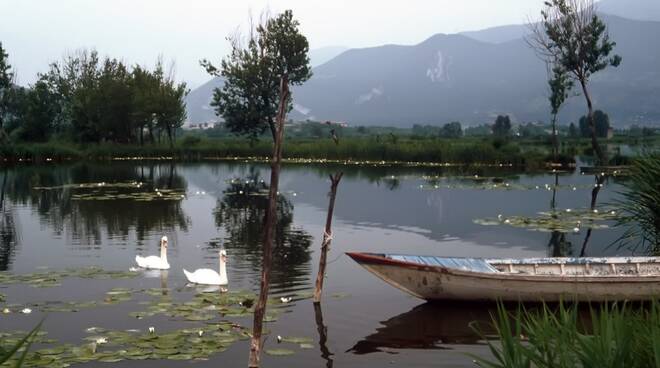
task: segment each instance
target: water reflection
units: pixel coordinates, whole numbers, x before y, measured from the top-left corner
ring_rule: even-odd
[[[552,231],[550,237],[548,244],[548,252],[550,257],[565,257],[573,255],[573,244],[567,238],[565,233],[558,231]],[[554,185],[552,189],[552,198],[550,204],[551,212],[555,213],[557,206],[557,189],[559,186],[559,173],[554,173]]]
[[[5,196],[7,185],[7,180],[8,174],[4,170],[2,182],[0,185],[0,271],[6,271],[11,263],[13,257],[18,243],[18,233],[16,229],[16,222],[14,216],[13,209],[6,205]]]
[[[31,166],[17,168],[6,173],[6,183],[3,187],[8,201],[18,205],[31,207],[38,215],[41,222],[48,224],[56,235],[70,234],[75,244],[89,246],[101,243],[107,237],[125,239],[134,231],[139,244],[147,238],[149,233],[173,231],[177,228],[186,231],[190,221],[181,208],[180,201],[137,201],[129,199],[97,200],[75,200],[74,194],[82,192],[80,188],[74,188],[71,184],[106,182],[111,183],[135,181],[146,183],[138,190],[145,191],[155,190],[155,188],[185,190],[187,186],[185,179],[177,171],[175,164],[151,164],[137,166],[131,165],[75,164],[77,165],[54,168],[47,166]],[[121,189],[113,188],[100,192],[119,194],[135,189]],[[34,188],[49,188],[39,190]]]
[[[322,308],[320,303],[313,303],[315,315],[315,320],[319,337],[319,346],[322,358],[326,363],[326,368],[332,368],[334,362],[332,358],[333,354],[327,346],[327,326],[324,324]]]
[[[480,338],[471,327],[471,323],[478,322],[480,327],[487,326],[491,319],[491,313],[496,311],[494,306],[490,304],[446,301],[442,303],[426,303],[419,305],[408,311],[382,322],[380,327],[373,333],[365,337],[348,350],[356,354],[366,354],[385,351],[382,349],[445,349],[444,344],[473,344],[478,342]]]
[[[216,226],[226,231],[225,245],[237,268],[251,271],[260,269],[261,264],[262,238],[262,228],[267,206],[269,186],[261,179],[257,170],[252,168],[246,177],[231,180],[218,201],[214,213]],[[307,285],[310,275],[311,246],[312,236],[302,229],[293,226],[293,216],[294,206],[284,194],[278,195],[277,216],[273,253],[273,265],[271,280],[275,293],[279,289],[286,289],[292,291]],[[217,240],[209,244],[215,248],[221,246]],[[258,282],[255,277],[254,283]]]

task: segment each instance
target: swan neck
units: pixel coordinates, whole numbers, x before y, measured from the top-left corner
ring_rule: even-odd
[[[227,280],[226,262],[224,261],[224,257],[220,256],[219,259],[219,274],[222,280]]]
[[[160,253],[160,257],[162,261],[167,262],[167,248],[163,245],[161,243]]]

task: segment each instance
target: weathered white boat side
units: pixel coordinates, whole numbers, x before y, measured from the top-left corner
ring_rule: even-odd
[[[469,262],[447,260],[462,260],[455,258],[427,257],[362,253],[347,253],[351,258],[389,284],[417,297],[428,300],[492,300],[515,301],[558,301],[563,300],[592,301],[643,300],[660,296],[660,257],[568,258],[492,259],[463,259]],[[479,270],[470,269],[470,264],[480,264],[479,260],[490,266],[478,266]],[[459,266],[446,266],[455,264]]]

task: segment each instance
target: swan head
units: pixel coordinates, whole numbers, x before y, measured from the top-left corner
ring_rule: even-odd
[[[219,252],[220,260],[224,263],[226,263],[227,259],[227,253],[225,249],[221,249]]]
[[[168,240],[167,236],[163,236],[161,239],[161,246],[167,248],[168,244]]]

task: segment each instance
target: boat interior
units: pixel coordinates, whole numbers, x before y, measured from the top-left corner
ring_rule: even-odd
[[[660,275],[660,257],[598,257],[574,258],[574,257],[507,259],[459,258],[427,256],[397,255],[381,255],[387,258],[397,261],[450,268],[466,271],[489,273],[497,273],[540,275],[596,276],[608,276],[619,275],[642,276],[649,275],[656,276]]]

